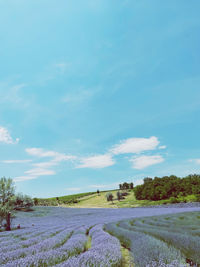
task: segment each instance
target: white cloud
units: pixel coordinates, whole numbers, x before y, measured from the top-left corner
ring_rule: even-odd
[[[105,154],[103,155],[97,155],[89,157],[83,158],[80,160],[81,162],[82,163],[75,168],[92,168],[96,169],[99,168],[103,168],[114,165],[115,163],[115,162],[110,154]]]
[[[135,186],[143,184],[143,179],[137,179],[139,180],[135,180],[133,181],[134,185]]]
[[[164,145],[157,147],[160,149],[166,149],[166,146]]]
[[[164,158],[162,156],[158,155],[153,155],[155,156],[142,156],[130,159],[130,162],[132,162],[132,167],[136,169],[143,169],[152,165],[160,163],[164,161]]]
[[[47,168],[58,165],[58,162],[54,161],[48,161],[46,162],[34,163],[33,165],[34,167],[43,168]]]
[[[40,168],[35,168],[27,171],[25,171],[25,174],[27,174],[31,176],[39,176],[54,175],[55,173],[55,171],[53,170],[44,169]]]
[[[200,159],[191,159],[188,161],[193,162],[197,163],[195,164],[200,164]]]
[[[19,176],[14,178],[14,181],[17,182],[21,182],[23,181],[36,179],[41,176],[54,175],[56,174],[54,170],[50,170],[41,168],[34,168],[32,169],[31,169],[27,171],[25,171],[25,175],[23,176]]]
[[[76,156],[68,155],[61,153],[60,153],[53,151],[47,151],[49,150],[45,151],[44,149],[40,148],[27,148],[25,151],[30,155],[35,156],[40,158],[47,157],[53,157],[53,160],[58,162],[63,161],[72,160],[76,158]]]
[[[18,138],[15,140],[12,138],[8,130],[5,128],[1,126],[0,127],[0,143],[13,144],[15,144],[19,142],[19,138]]]
[[[20,176],[16,177],[13,179],[15,183],[16,182],[22,182],[28,180],[36,179],[38,177],[34,176]]]
[[[110,151],[112,151],[110,152],[116,155],[120,154],[133,153],[140,153],[144,151],[153,150],[155,150],[159,143],[157,137],[153,136],[149,138],[130,138],[123,141],[119,144],[115,145]]]
[[[13,164],[24,163],[28,163],[33,161],[31,160],[5,160],[1,161],[2,163]]]
[[[62,153],[59,153],[55,151],[45,150],[41,148],[28,148],[24,150],[30,155],[39,158],[50,158],[51,160],[32,164],[33,168],[29,170],[24,172],[25,174],[24,176],[20,176],[13,179],[17,182],[21,182],[22,181],[36,179],[41,176],[45,176],[54,175],[57,173],[53,170],[48,168],[50,168],[57,165],[62,161],[67,161],[76,159],[76,157],[71,155],[67,155]]]

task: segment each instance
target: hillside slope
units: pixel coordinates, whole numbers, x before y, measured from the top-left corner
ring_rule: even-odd
[[[83,197],[78,199],[78,203],[73,203],[67,206],[71,207],[82,208],[110,208],[129,207],[134,207],[138,206],[138,202],[135,198],[133,191],[129,191],[128,195],[123,199],[119,201],[117,199],[116,194],[118,190],[111,190],[113,191],[109,191],[109,193],[112,193],[114,197],[113,203],[109,201],[109,203],[106,198],[106,193],[107,195],[108,191],[102,192],[100,192],[99,196],[97,193],[92,195]],[[67,205],[63,205],[61,206],[65,206]]]

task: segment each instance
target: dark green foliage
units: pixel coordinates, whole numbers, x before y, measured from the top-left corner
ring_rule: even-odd
[[[11,218],[13,213],[14,207],[15,198],[14,194],[15,192],[15,188],[13,182],[14,181],[10,178],[8,178],[2,177],[0,180],[0,223],[1,225],[4,219],[6,222],[5,227],[7,231],[10,231],[11,229]]]
[[[123,197],[121,192],[117,191],[117,195],[116,193],[117,197],[117,199],[120,201]]]
[[[36,206],[37,206],[39,202],[38,198],[33,198],[34,204]]]
[[[107,193],[106,196],[107,201],[112,201],[113,203],[113,199],[114,197],[112,193]]]
[[[129,184],[129,188],[132,189],[133,189],[134,186],[132,182]]]
[[[119,188],[120,190],[124,190],[133,189],[134,186],[132,182],[130,183],[124,182],[123,184],[119,184]]]
[[[180,202],[182,197],[183,203],[184,201],[184,197],[188,195],[195,195],[193,201],[199,201],[200,197],[199,198],[200,192],[200,175],[193,174],[195,175],[189,175],[183,178],[180,178],[173,175],[169,176],[165,176],[161,178],[157,177],[153,178],[155,179],[150,178],[146,178],[144,179],[144,183],[145,184],[136,186],[134,189],[136,199],[141,200],[147,199],[148,200],[155,200],[153,201],[167,199],[171,198],[171,203],[176,203],[176,202],[175,198],[179,198]]]
[[[15,205],[14,209],[17,210],[25,210],[23,209],[27,210],[25,209],[29,210],[34,204],[34,201],[30,196],[21,194],[22,193],[17,193],[19,194],[15,195],[15,200],[14,205]]]

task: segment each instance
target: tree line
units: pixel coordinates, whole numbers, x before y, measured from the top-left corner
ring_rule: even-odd
[[[130,183],[125,182],[121,184],[119,184],[119,188],[120,190],[124,190],[133,189],[134,186],[132,182]]]
[[[135,187],[134,190],[135,195],[136,199],[141,200],[162,200],[167,199],[173,197],[173,198],[182,197],[189,195],[195,195],[198,197],[200,194],[200,175],[195,174],[191,174],[189,175],[181,178],[174,175],[161,177],[150,178],[148,177],[144,178],[144,183]]]

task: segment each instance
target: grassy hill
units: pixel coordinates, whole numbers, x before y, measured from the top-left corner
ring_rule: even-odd
[[[56,198],[38,199],[40,205],[57,206],[57,205],[66,207],[79,208],[114,208],[133,207],[137,207],[149,205],[156,205],[164,203],[168,201],[156,201],[142,200],[138,200],[135,198],[134,191],[132,190],[128,190],[128,195],[123,199],[119,201],[118,202],[116,194],[118,190],[110,190],[108,191],[101,191],[99,195],[95,192],[82,193],[78,194],[64,196]],[[113,202],[107,201],[106,196],[108,192],[112,193],[114,197]]]
[[[152,201],[154,200],[140,200],[136,199],[135,194],[133,189],[126,190],[127,194],[124,198],[119,201],[117,199],[117,193],[119,190],[115,189],[117,190],[101,191],[99,195],[95,192],[80,193],[78,194],[50,198],[42,199],[37,199],[38,205],[47,206],[60,206],[76,208],[112,208],[139,207],[143,206],[156,205],[172,203],[187,202],[199,202],[199,198],[195,195],[188,195],[184,197],[181,196],[176,198],[172,197],[167,199]],[[107,200],[106,195],[108,192],[112,193],[114,197],[113,202]]]

